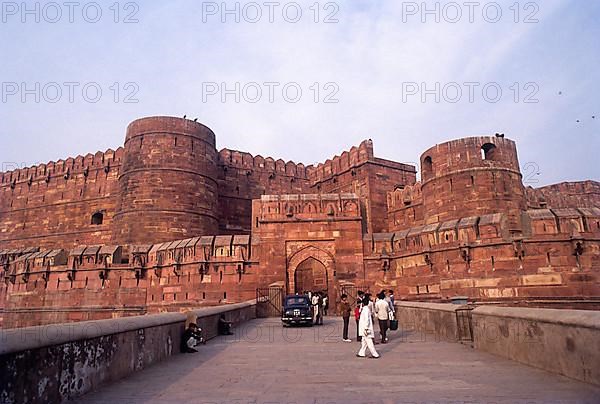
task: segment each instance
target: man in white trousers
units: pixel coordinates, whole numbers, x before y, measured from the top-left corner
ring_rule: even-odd
[[[375,349],[374,342],[373,343],[374,336],[374,332],[372,314],[369,307],[369,302],[366,297],[361,310],[359,321],[359,335],[362,337],[361,342],[361,347],[357,355],[359,357],[366,357],[366,349],[368,348],[373,358],[379,358],[380,356]]]
[[[315,294],[312,294],[311,302],[313,309],[313,324],[318,324],[319,312],[320,309],[319,304],[319,297],[318,293],[313,293]]]

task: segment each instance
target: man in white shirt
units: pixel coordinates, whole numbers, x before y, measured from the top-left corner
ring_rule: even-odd
[[[315,294],[312,294],[311,302],[313,309],[313,324],[317,324],[318,323],[319,311],[320,310],[319,303],[319,298],[318,293],[313,293]]]
[[[386,301],[389,303],[392,313],[395,313],[395,309],[394,304],[395,306],[393,290],[392,291],[391,289],[386,291]]]
[[[378,299],[375,304],[375,310],[376,316],[378,320],[381,337],[381,343],[387,343],[388,340],[386,334],[387,330],[389,327],[389,314],[391,311],[390,306],[385,296],[384,292],[379,292]]]
[[[379,358],[380,356],[375,349],[373,341],[374,337],[374,331],[373,326],[372,315],[369,308],[369,301],[366,296],[363,301],[363,308],[362,306],[359,322],[359,333],[361,337],[361,347],[357,355],[359,357],[366,357],[366,349],[368,348],[373,358]]]

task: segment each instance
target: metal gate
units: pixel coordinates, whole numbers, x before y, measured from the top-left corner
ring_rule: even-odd
[[[370,291],[368,286],[362,286],[350,284],[340,285],[340,296],[345,293],[348,297],[348,302],[355,307],[358,294],[358,291],[362,291],[368,294]]]
[[[456,316],[458,335],[459,342],[474,342],[473,336],[472,317],[472,313],[473,307],[469,307],[467,308],[459,308],[455,310]]]
[[[274,317],[279,317],[282,315],[283,301],[283,289],[279,287],[256,288],[256,314],[257,318]]]

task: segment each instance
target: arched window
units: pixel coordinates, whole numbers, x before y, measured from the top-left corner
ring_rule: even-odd
[[[97,212],[93,214],[91,218],[91,224],[94,225],[102,225],[103,221],[103,213],[101,212]]]
[[[496,151],[496,147],[495,145],[490,143],[486,143],[481,147],[482,159],[483,160],[495,160]]]
[[[422,167],[422,180],[425,180],[429,178],[432,174],[433,169],[432,164],[432,159],[430,156],[426,156],[423,160]]]

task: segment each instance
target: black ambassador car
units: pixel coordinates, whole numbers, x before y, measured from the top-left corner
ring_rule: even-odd
[[[283,303],[282,321],[284,325],[301,324],[307,324],[312,326],[312,307],[308,296],[294,295],[286,296]]]

